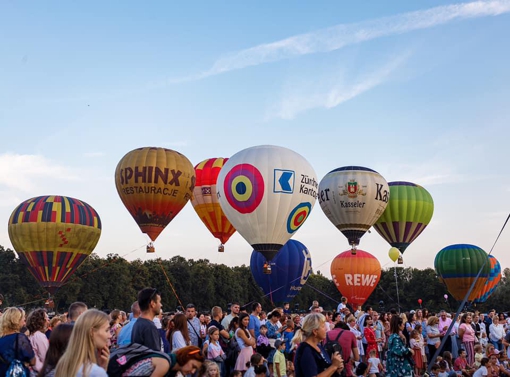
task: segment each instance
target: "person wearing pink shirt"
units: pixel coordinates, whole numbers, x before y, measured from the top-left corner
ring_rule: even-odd
[[[468,313],[466,313],[462,316],[458,334],[461,340],[467,353],[467,361],[469,365],[473,365],[475,359],[474,354],[475,330],[472,325],[472,316]]]
[[[448,329],[452,322],[451,318],[448,318],[445,310],[441,310],[439,320],[439,327],[441,342],[446,335],[447,339],[442,350],[442,352],[448,351],[451,352],[452,350],[452,346],[450,334],[452,333],[447,334]]]
[[[29,339],[35,354],[36,361],[33,369],[38,372],[41,371],[49,346],[49,341],[45,334],[49,324],[49,318],[45,309],[36,309],[30,313],[27,319],[27,327],[30,332]]]

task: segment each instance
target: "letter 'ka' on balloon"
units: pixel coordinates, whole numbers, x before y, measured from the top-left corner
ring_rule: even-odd
[[[355,255],[351,254],[351,249],[340,254],[332,261],[331,268],[331,272],[332,278],[337,288],[341,294],[347,298],[349,302],[355,305],[363,305],[372,293],[380,280],[381,274],[381,266],[376,257],[365,251],[358,249]]]
[[[164,229],[182,209],[191,197],[195,183],[195,174],[193,166],[189,160],[180,153],[169,149],[150,147],[144,147],[129,152],[119,161],[115,173],[115,182],[118,193],[123,203],[142,231],[148,235],[153,242]]]
[[[457,300],[463,300],[470,288],[478,273],[483,266],[481,273],[467,301],[474,300],[489,278],[491,266],[487,253],[477,246],[466,244],[456,244],[444,248],[436,255],[434,263],[435,269],[440,279],[446,286],[450,294]]]
[[[248,148],[237,153],[229,159],[222,168],[218,177],[217,188],[221,207],[229,220],[239,233],[254,249],[263,254],[266,260],[271,260],[280,249],[301,226],[308,217],[316,201],[318,183],[314,170],[304,157],[289,149],[281,147],[264,145]]]
[[[384,212],[374,225],[375,230],[393,247],[398,248],[402,254],[406,249],[422,232],[430,222],[434,209],[433,199],[427,190],[420,186],[409,182],[389,182],[390,196],[388,204]]]
[[[222,244],[226,243],[236,230],[228,220],[220,206],[217,194],[217,179],[220,171],[227,159],[225,158],[212,158],[203,161],[195,166],[196,183],[191,201],[193,207],[200,218],[207,228],[215,238],[219,239]]]
[[[321,181],[319,187],[319,201],[322,209],[327,217],[347,238],[349,243],[353,248],[359,244],[361,238],[383,213],[386,208],[389,197],[389,189],[386,180],[377,172],[368,168],[356,166],[348,166],[335,169],[327,174]]]
[[[276,255],[271,263],[273,265],[271,275],[264,272],[263,265],[265,261],[263,256],[258,252],[254,250],[251,255],[250,264],[252,275],[257,283],[273,303],[279,303],[288,302],[294,298],[305,284],[309,276],[312,267],[310,254],[307,248],[300,242],[296,240],[290,239],[280,250]]]
[[[491,266],[490,274],[486,284],[482,288],[479,292],[477,296],[474,300],[474,303],[483,303],[493,294],[502,278],[501,269],[500,263],[498,262],[496,258],[491,255],[489,255]]]
[[[95,248],[100,237],[101,231],[101,222],[97,213],[90,205],[77,199],[61,196],[40,196],[22,202],[12,213],[9,220],[8,231],[11,242],[21,261],[25,263],[40,285],[53,294],[64,284]]]

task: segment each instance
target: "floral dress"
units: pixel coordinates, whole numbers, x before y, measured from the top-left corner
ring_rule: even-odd
[[[398,334],[391,334],[388,343],[387,362],[387,366],[386,368],[388,372],[386,374],[387,377],[405,377],[412,376],[412,367],[409,358],[411,358],[411,352],[406,346]]]

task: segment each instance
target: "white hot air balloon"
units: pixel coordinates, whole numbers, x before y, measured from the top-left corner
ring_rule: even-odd
[[[217,188],[220,205],[227,218],[237,230],[254,249],[263,254],[267,261],[271,260],[282,246],[286,243],[306,220],[315,203],[317,197],[318,181],[314,170],[305,158],[290,149],[276,146],[265,145],[248,148],[237,153],[228,160],[221,170],[217,180]]]
[[[331,171],[322,179],[319,185],[319,200],[322,210],[328,218],[347,238],[353,250],[359,245],[360,239],[378,219],[383,213],[388,203],[389,197],[389,186],[385,179],[377,172],[368,168],[356,166],[346,166]]]

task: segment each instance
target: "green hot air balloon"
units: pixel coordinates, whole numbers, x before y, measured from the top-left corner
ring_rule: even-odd
[[[393,247],[398,248],[401,253],[419,236],[429,223],[432,217],[434,209],[434,205],[433,200],[429,192],[422,187],[413,183],[398,181],[398,182],[389,182],[390,196],[388,204],[384,212],[374,225],[375,230]]]
[[[477,246],[466,244],[455,244],[443,248],[435,257],[434,265],[436,272],[441,280],[446,286],[451,295],[458,300],[463,300],[481,268],[483,267],[482,271],[467,301],[473,301],[478,295],[480,291],[487,282],[491,271],[491,264],[488,256],[486,252]]]

